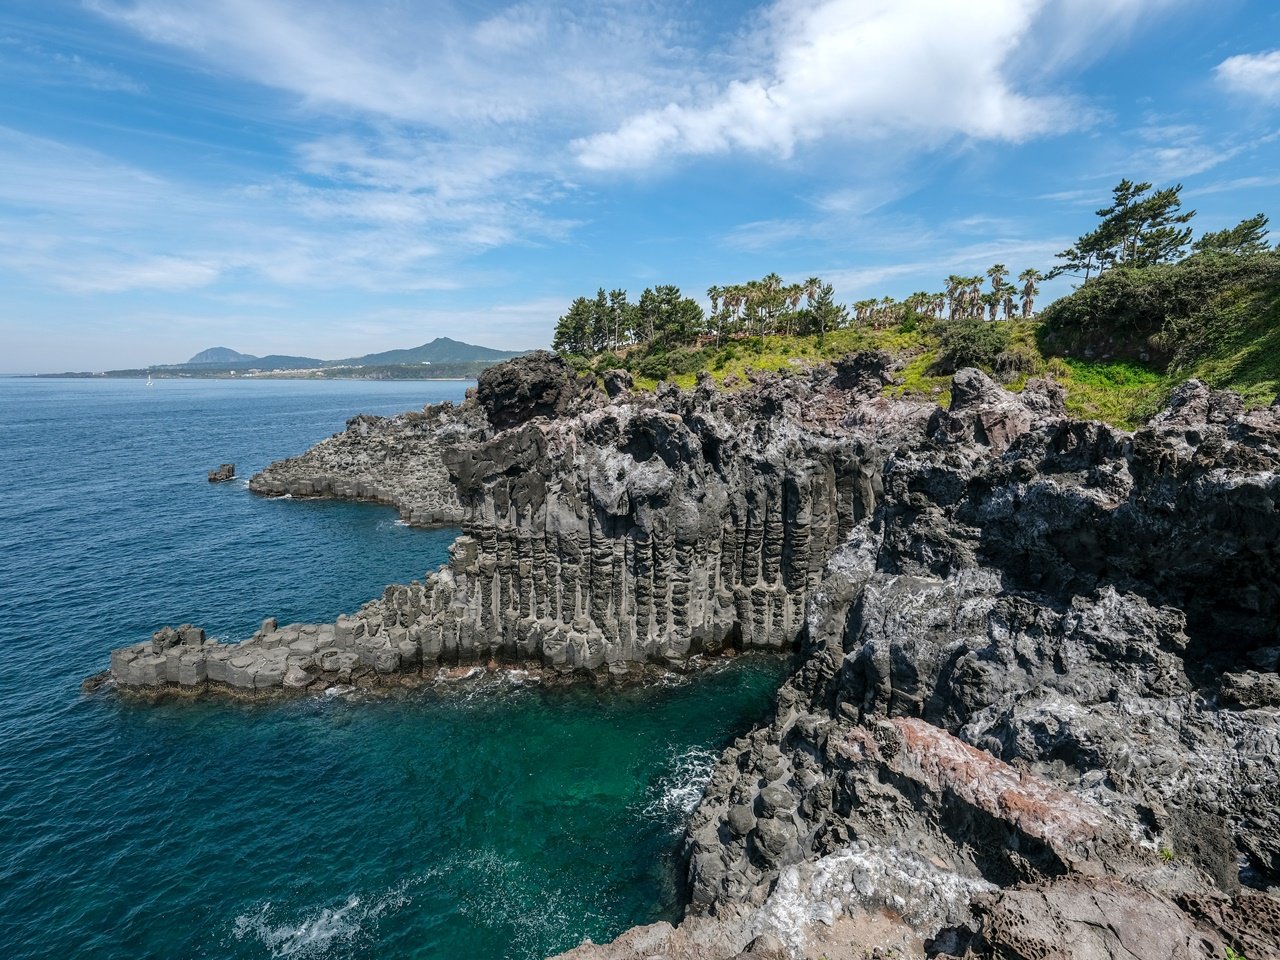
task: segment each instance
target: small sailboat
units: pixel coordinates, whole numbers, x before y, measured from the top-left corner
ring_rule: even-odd
[[[154,382],[151,375],[151,371],[148,371],[148,375],[145,386],[150,387],[154,387]]]

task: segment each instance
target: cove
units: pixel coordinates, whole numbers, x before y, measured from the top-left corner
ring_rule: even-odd
[[[242,477],[339,429],[355,412],[391,413],[461,396],[465,384],[166,381],[147,391],[139,381],[0,381],[0,456],[7,465],[0,508],[0,671],[24,680],[0,687],[0,953],[7,956],[319,957],[412,956],[537,957],[676,913],[679,833],[715,754],[766,712],[785,668],[781,660],[744,658],[715,673],[642,690],[548,692],[514,686],[366,702],[340,697],[258,706],[186,703],[147,708],[80,694],[77,682],[114,646],[143,639],[156,625],[188,617],[227,639],[248,635],[267,612],[298,619],[328,618],[356,607],[386,583],[418,576],[442,562],[454,532],[407,530],[388,507],[258,499],[238,485],[209,486],[203,472],[221,461],[236,461]]]

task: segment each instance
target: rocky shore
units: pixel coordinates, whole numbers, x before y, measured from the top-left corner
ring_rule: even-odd
[[[462,523],[462,508],[441,458],[441,447],[475,438],[488,424],[473,406],[458,410],[450,402],[388,418],[361,414],[349,420],[345,431],[320,442],[300,456],[274,462],[250,479],[250,491],[265,496],[314,497],[378,502],[396,507],[404,521],[414,526],[450,526]]]
[[[1028,958],[1280,957],[1280,579],[1280,408],[1244,412],[1238,398],[1190,382],[1149,425],[1134,434],[1066,417],[1059,388],[1041,380],[1014,395],[972,369],[956,375],[950,409],[880,396],[892,373],[888,357],[862,354],[804,377],[762,378],[744,389],[632,392],[624,374],[598,385],[543,353],[490,369],[467,404],[365,423],[253,478],[259,492],[383,499],[421,523],[444,512],[430,492],[447,484],[462,531],[445,566],[327,625],[264,626],[240,645],[209,642],[197,628],[162,629],[148,642],[113,652],[109,678],[121,691],[271,694],[348,682],[392,686],[467,664],[533,665],[551,675],[613,676],[743,649],[800,650],[800,667],[778,694],[773,721],[735,742],[720,759],[687,832],[689,913],[677,927],[661,923],[567,953],[575,960],[779,958],[881,955]]]

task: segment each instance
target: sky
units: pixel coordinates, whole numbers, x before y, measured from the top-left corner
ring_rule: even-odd
[[[98,370],[183,361],[205,347],[337,358],[420,344],[439,335],[504,349],[544,346],[571,299],[597,290],[673,283],[705,302],[705,289],[779,272],[788,282],[821,275],[844,301],[940,289],[948,273],[978,273],[994,262],[1041,269],[1086,229],[1121,177],[1181,185],[1199,230],[1219,229],[1262,211],[1280,224],[1280,4],[1270,0],[776,0],[759,3],[658,0],[491,3],[484,0],[5,0],[0,6],[0,372]],[[1049,299],[1070,289],[1063,278],[1045,287]]]

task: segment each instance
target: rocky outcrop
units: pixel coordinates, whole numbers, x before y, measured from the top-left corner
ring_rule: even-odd
[[[1245,412],[1237,399],[1191,382],[1150,425],[1132,434],[1065,416],[1060,388],[1042,380],[1013,395],[972,369],[956,375],[949,410],[879,396],[891,372],[884,358],[863,356],[804,377],[763,378],[736,394],[700,386],[639,395],[617,376],[602,390],[544,356],[480,386],[475,402],[448,416],[474,426],[431,448],[455,488],[464,528],[444,567],[328,625],[265,625],[242,645],[214,644],[187,626],[113,654],[112,675],[122,688],[262,691],[317,688],[336,681],[401,683],[450,665],[501,662],[612,676],[734,649],[800,649],[800,666],[779,692],[772,721],[732,744],[717,765],[687,832],[689,913],[681,924],[636,928],[609,946],[583,945],[574,959],[862,956],[862,948],[979,958],[1166,957],[1280,956],[1280,902],[1265,891],[1280,884],[1280,632],[1280,408]]]
[[[462,509],[441,458],[442,449],[477,436],[488,428],[483,414],[472,405],[459,408],[448,402],[389,418],[361,414],[348,421],[345,431],[318,443],[302,455],[273,463],[250,479],[250,491],[265,496],[315,497],[376,502],[396,506],[403,520],[415,526],[449,526],[461,523]]]
[[[124,688],[164,689],[178,671],[156,660],[204,656],[209,667],[192,685],[254,690],[320,686],[357,679],[394,683],[448,666],[490,662],[625,675],[644,663],[680,663],[692,657],[746,649],[792,650],[804,627],[806,598],[819,581],[828,556],[875,506],[888,438],[922,430],[932,407],[898,402],[869,417],[859,394],[837,385],[830,369],[806,380],[769,380],[737,395],[721,393],[705,383],[695,390],[608,399],[561,362],[536,354],[509,365],[512,382],[483,378],[472,404],[408,418],[408,426],[378,423],[362,434],[362,418],[306,455],[309,464],[346,462],[373,437],[378,451],[410,434],[420,445],[398,447],[358,461],[368,470],[377,455],[413,461],[411,468],[397,462],[392,475],[427,473],[419,462],[431,456],[449,474],[461,510],[463,534],[452,545],[448,565],[416,582],[389,587],[383,597],[329,625],[267,626],[242,643],[156,649],[143,643],[114,653],[112,674]],[[869,418],[853,444],[846,423],[860,416]],[[479,415],[511,425],[502,431],[483,428]]]
[[[236,478],[235,463],[223,463],[217,469],[208,471],[208,482],[213,483],[218,483],[227,482]]]
[[[573,411],[579,402],[595,391],[594,377],[577,377],[564,359],[545,351],[535,351],[523,356],[519,362],[487,368],[478,379],[476,397],[490,424],[499,431],[520,425],[536,417],[551,418],[562,417]]]
[[[1280,533],[1280,409],[1243,413],[1236,399],[1191,383],[1176,394],[1170,410],[1135,435],[1065,419],[1047,385],[1019,401],[972,370],[958,377],[951,410],[934,415],[923,442],[900,446],[884,463],[881,501],[832,555],[819,588],[811,594],[804,665],[780,692],[774,722],[731,746],[717,767],[688,832],[691,911],[700,946],[690,947],[676,928],[671,956],[733,958],[762,932],[781,937],[791,956],[819,956],[835,919],[892,915],[899,928],[857,942],[863,947],[897,945],[921,953],[1010,958],[1224,957],[1228,946],[1248,957],[1280,955],[1280,902],[1260,890],[1280,884],[1280,795],[1276,792],[1280,718],[1273,696]],[[587,948],[572,957],[645,957],[626,949]],[[790,910],[770,906],[791,890]]]

